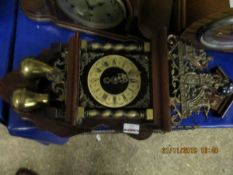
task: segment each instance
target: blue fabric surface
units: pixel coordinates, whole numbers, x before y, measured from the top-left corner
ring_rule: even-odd
[[[14,38],[14,33],[16,17],[17,7],[17,1],[15,0],[1,0],[0,3],[0,61],[0,78],[1,78],[5,75],[8,70],[9,66],[8,68],[9,63],[12,58],[12,53]],[[0,121],[4,122],[5,124],[5,118],[2,117],[4,116],[3,109],[3,103],[4,102],[0,101]]]

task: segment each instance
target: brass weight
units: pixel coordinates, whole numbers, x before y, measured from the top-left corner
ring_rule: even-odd
[[[24,87],[23,89],[19,89],[14,91],[11,100],[12,104],[14,108],[18,111],[30,111],[40,107],[41,105],[45,105],[49,103],[49,99],[48,94],[43,94],[35,93],[31,91],[27,90]]]
[[[24,77],[25,78],[29,79],[34,78],[43,77],[47,75],[47,74],[51,74],[56,72],[56,70],[51,66],[41,61],[39,61],[33,58],[25,58],[21,63],[20,68],[20,72]]]

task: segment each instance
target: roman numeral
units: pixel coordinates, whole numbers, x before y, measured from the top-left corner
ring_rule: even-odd
[[[109,95],[105,94],[101,97],[105,100],[106,100],[108,96]]]

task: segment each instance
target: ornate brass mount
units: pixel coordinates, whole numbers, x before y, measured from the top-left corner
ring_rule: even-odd
[[[220,109],[224,103],[224,99],[232,94],[232,92],[228,93],[224,93],[229,85],[230,81],[223,72],[220,68],[216,68],[209,72],[204,71],[208,66],[208,64],[212,59],[208,56],[204,50],[199,50],[195,48],[190,44],[185,43],[184,41],[180,41],[173,36],[170,36],[168,42],[170,46],[170,51],[169,55],[170,63],[170,71],[171,77],[170,81],[171,87],[171,102],[173,123],[176,124],[180,122],[181,120],[190,116],[194,113],[204,112],[207,117],[211,109],[212,110],[218,113]]]

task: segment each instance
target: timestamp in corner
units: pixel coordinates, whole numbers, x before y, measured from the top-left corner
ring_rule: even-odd
[[[164,154],[177,154],[181,155],[192,154],[218,154],[219,152],[219,148],[216,146],[208,146],[204,147],[206,146],[200,147],[173,147],[169,146],[167,147],[162,147],[161,149],[161,153]]]

